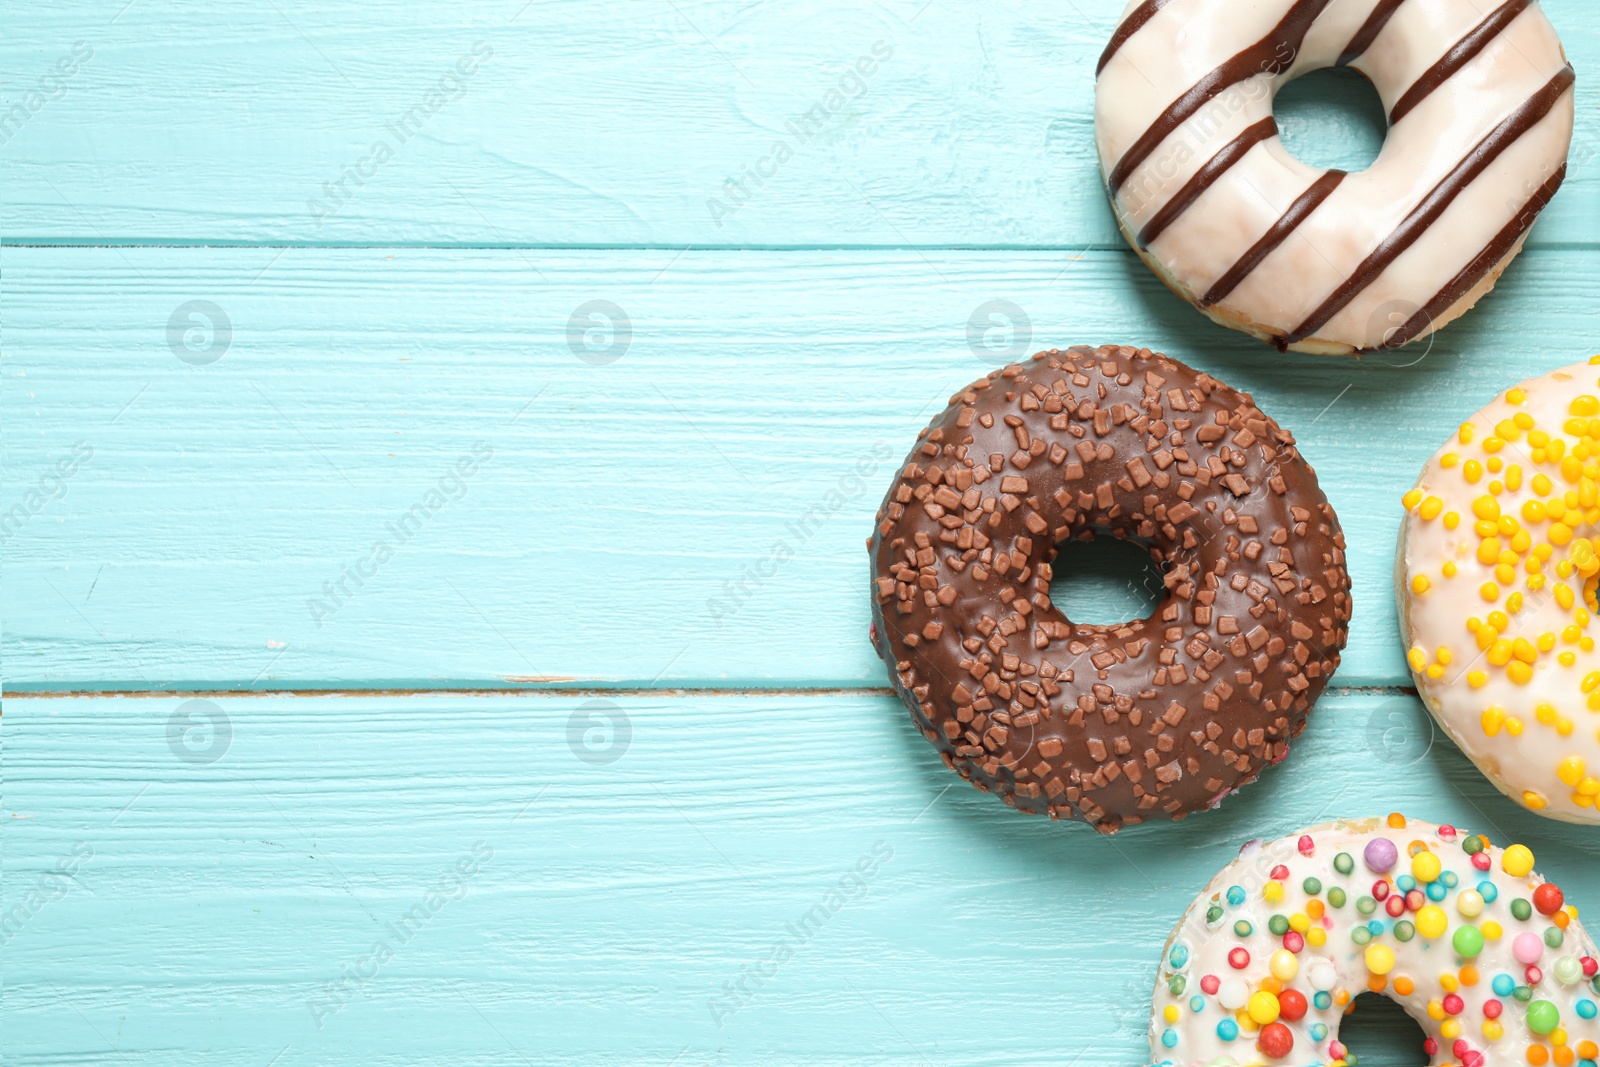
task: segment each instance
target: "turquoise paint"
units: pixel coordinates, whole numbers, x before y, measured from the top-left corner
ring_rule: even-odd
[[[334,3],[220,10],[117,0],[12,12],[1,49],[8,102],[69,56],[67,87],[4,138],[3,505],[42,485],[48,499],[1,547],[6,761],[4,902],[27,913],[4,942],[6,1053],[17,1064],[1021,1063],[1138,1064],[1161,940],[1191,897],[1246,837],[1284,834],[1323,817],[1404,811],[1526,841],[1579,906],[1600,907],[1600,838],[1517,810],[1474,771],[1407,696],[1388,578],[1400,494],[1459,419],[1512,382],[1594,354],[1599,133],[1584,74],[1600,55],[1600,29],[1579,0],[1546,2],[1581,76],[1573,176],[1494,295],[1431,343],[1365,363],[1278,356],[1180,306],[1119,243],[1099,191],[1090,143],[1090,68],[1119,5],[616,4]],[[1299,437],[1349,531],[1358,605],[1346,662],[1291,759],[1216,813],[1113,838],[1017,816],[951,778],[908,724],[866,642],[866,528],[891,470],[938,403],[993,364],[969,339],[969,318],[995,298],[1018,305],[1030,322],[1016,349],[1113,339],[1157,346],[1250,392]],[[740,208],[714,220],[708,203],[852,62],[884,42],[861,97]],[[1286,119],[1292,137],[1363,150],[1355,108],[1300,100]],[[853,870],[872,870],[865,888],[768,975],[793,923]],[[454,68],[463,90],[403,139],[389,127]],[[1400,1021],[1379,1011],[1361,1051],[1367,1065],[1405,1062]],[[327,690],[558,688],[524,695],[327,695]],[[794,522],[837,491],[845,500],[801,539]],[[261,690],[281,695],[103,696],[173,690]],[[785,537],[794,557],[753,581]]]

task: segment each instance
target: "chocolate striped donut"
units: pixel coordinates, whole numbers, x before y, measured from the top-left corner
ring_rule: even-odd
[[[1294,351],[1352,355],[1398,346],[1425,336],[1465,312],[1491,288],[1564,178],[1574,119],[1573,77],[1555,30],[1534,0],[1134,0],[1101,56],[1097,72],[1096,137],[1103,173],[1122,233],[1165,283],[1216,321]],[[1276,89],[1304,73],[1346,65],[1372,80],[1389,115],[1390,135],[1372,167],[1357,173],[1312,168],[1298,161],[1279,141],[1271,107]]]

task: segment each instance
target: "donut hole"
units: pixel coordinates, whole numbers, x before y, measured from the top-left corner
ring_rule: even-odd
[[[1052,604],[1075,625],[1110,626],[1149,618],[1166,595],[1162,571],[1151,554],[1151,547],[1137,540],[1117,537],[1104,532],[1088,540],[1072,539],[1057,546],[1050,592]]]
[[[1425,1067],[1431,1061],[1424,1048],[1425,1033],[1400,1004],[1381,994],[1365,992],[1356,999],[1354,1012],[1344,1017],[1339,1028],[1338,1039],[1350,1049],[1350,1062],[1357,1062],[1363,1067]]]
[[[1304,164],[1321,169],[1334,168],[1354,173],[1369,168],[1382,150],[1389,124],[1378,91],[1365,76],[1347,67],[1316,70],[1293,81],[1276,93],[1273,109],[1283,145]]]

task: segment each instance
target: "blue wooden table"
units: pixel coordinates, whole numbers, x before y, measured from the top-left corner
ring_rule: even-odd
[[[1100,191],[1092,145],[1092,67],[1121,3],[936,0],[857,2],[272,0],[245,8],[115,0],[16,7],[0,48],[4,351],[4,1047],[12,1064],[561,1064],[1140,1064],[1160,942],[1187,902],[1246,837],[1280,835],[1324,818],[1402,811],[1529,843],[1545,873],[1600,916],[1600,833],[1540,820],[1507,803],[1432,726],[1408,686],[1388,583],[1401,494],[1448,431],[1499,389],[1600,351],[1600,117],[1589,77],[1600,65],[1600,22],[1585,0],[1545,0],[1581,78],[1571,176],[1520,258],[1478,310],[1431,341],[1361,363],[1284,355],[1214,326],[1167,294],[1119,240]],[[869,645],[865,541],[877,501],[916,431],[954,390],[1007,359],[1044,346],[1116,341],[1153,346],[1248,390],[1302,441],[1348,531],[1357,605],[1346,661],[1290,760],[1214,814],[1101,839],[1086,828],[1023,818],[956,782],[910,725]],[[1361,84],[1319,75],[1286,90],[1279,111],[1289,146],[1314,162],[1361,166],[1383,137]],[[1149,601],[1119,560],[1086,558],[1056,589],[1079,617],[1131,617]],[[1401,1019],[1365,1010],[1351,1028],[1365,1064],[1421,1062]],[[801,138],[787,124],[821,104],[829,121]]]

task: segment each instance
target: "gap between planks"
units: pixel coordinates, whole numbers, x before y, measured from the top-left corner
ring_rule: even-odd
[[[184,698],[319,698],[328,697],[365,698],[381,697],[414,698],[453,697],[482,698],[526,697],[575,698],[695,698],[699,697],[738,698],[894,698],[895,694],[890,687],[762,688],[692,687],[677,686],[661,688],[642,687],[486,688],[460,687],[438,688],[379,688],[161,689],[100,688],[14,691],[4,695],[10,700],[39,700],[118,697],[140,699]],[[1359,695],[1398,695],[1418,697],[1417,688],[1410,686],[1329,687],[1318,700]]]

